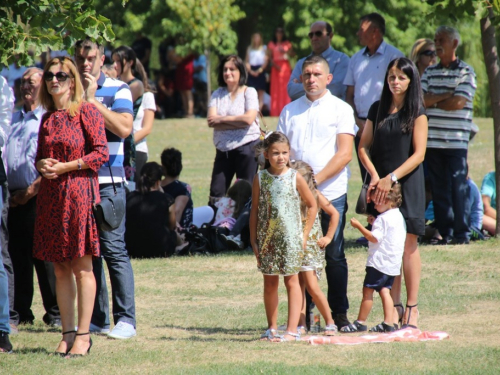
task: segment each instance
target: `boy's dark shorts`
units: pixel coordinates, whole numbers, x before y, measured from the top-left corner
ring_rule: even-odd
[[[366,273],[365,278],[363,284],[364,287],[376,290],[378,293],[383,288],[391,289],[395,278],[395,276],[390,276],[383,273],[372,267],[366,267]]]

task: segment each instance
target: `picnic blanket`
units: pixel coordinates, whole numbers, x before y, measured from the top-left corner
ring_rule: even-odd
[[[438,341],[448,339],[450,335],[445,332],[437,331],[432,332],[422,331],[418,329],[408,328],[389,333],[371,334],[366,334],[359,336],[353,336],[350,334],[344,334],[337,336],[306,336],[301,339],[313,345],[331,344],[344,345],[353,345],[371,343],[407,342],[424,341]]]

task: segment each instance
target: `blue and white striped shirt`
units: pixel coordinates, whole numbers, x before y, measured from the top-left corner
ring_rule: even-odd
[[[98,86],[95,96],[96,99],[110,110],[119,113],[129,113],[133,116],[133,105],[131,92],[127,84],[119,80],[107,77],[101,72],[100,76],[97,82]],[[124,154],[123,139],[106,129],[106,135],[109,151],[109,161],[113,175],[113,179],[115,183],[124,181],[124,171],[123,166]],[[107,162],[99,170],[98,175],[100,184],[112,182]]]
[[[426,113],[428,117],[428,137],[427,148],[456,149],[467,149],[470,135],[473,113],[473,100],[476,88],[476,77],[473,68],[462,61],[457,59],[446,68],[439,63],[426,69],[421,79],[422,87],[424,93],[442,94],[451,92],[454,95],[466,97],[467,101],[463,109],[449,111],[437,108],[427,108]]]

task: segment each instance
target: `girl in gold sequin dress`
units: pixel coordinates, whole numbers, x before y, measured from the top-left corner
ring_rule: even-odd
[[[300,335],[297,331],[297,324],[299,320],[302,300],[298,274],[311,228],[317,213],[317,204],[303,177],[294,170],[289,168],[289,157],[290,147],[289,142],[285,135],[279,132],[274,132],[264,140],[262,149],[266,162],[265,169],[258,173],[253,182],[251,214],[250,219],[250,241],[257,260],[257,264],[264,276],[264,299],[268,328],[261,338],[279,342],[300,339]],[[288,328],[284,335],[277,335],[278,289],[279,275],[283,275],[288,297]],[[308,208],[307,223],[303,229],[301,222],[300,205],[301,198]]]
[[[304,179],[313,195],[317,201],[318,207],[325,211],[330,217],[329,228],[324,237],[320,224],[319,215],[316,215],[312,228],[310,232],[300,269],[299,278],[303,299],[302,308],[298,330],[306,332],[306,309],[305,290],[307,290],[324,319],[326,324],[325,329],[325,335],[330,336],[335,335],[337,331],[337,327],[334,322],[328,302],[318,283],[322,271],[325,258],[325,252],[324,248],[332,241],[339,222],[339,213],[331,203],[317,190],[312,167],[308,163],[301,161],[294,161],[291,165]],[[307,217],[307,207],[303,201],[301,205],[302,224],[305,226]]]

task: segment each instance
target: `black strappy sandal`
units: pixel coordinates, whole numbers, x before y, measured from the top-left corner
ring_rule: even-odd
[[[404,315],[405,310],[401,302],[397,304],[394,304],[394,309],[395,307],[398,313],[398,324],[394,323],[394,327],[396,330],[400,328],[403,324],[402,323]],[[398,309],[399,307],[402,311],[400,315],[400,310]]]
[[[64,357],[68,354],[69,350],[71,350],[71,348],[68,348],[66,352],[62,352],[54,351],[53,355],[57,356]],[[72,330],[70,331],[62,332],[62,336],[63,336],[67,334],[74,333],[76,334],[76,330]]]
[[[406,321],[409,322],[411,317],[412,309],[418,306],[418,302],[417,304],[411,306],[407,304],[406,307],[408,310],[408,316]],[[418,327],[417,326],[406,323],[401,326],[401,329],[409,328],[418,329]],[[418,315],[418,310],[417,313]]]
[[[92,347],[92,339],[90,336],[89,341],[89,346],[87,351],[86,354],[83,354],[69,353],[69,351],[65,357],[66,359],[70,359],[82,357],[86,355],[89,355],[91,347]],[[76,336],[79,336],[90,335],[90,332],[85,332],[87,333],[76,333]]]
[[[367,331],[367,326],[361,323],[357,320],[356,319],[353,323],[343,327],[340,330],[341,333],[348,333],[363,332]]]

